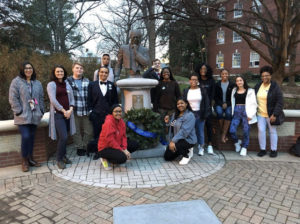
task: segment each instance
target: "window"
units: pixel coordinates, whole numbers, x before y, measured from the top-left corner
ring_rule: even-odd
[[[241,36],[237,33],[234,31],[233,32],[233,42],[241,42],[242,40]]]
[[[240,68],[241,66],[241,57],[240,53],[238,53],[237,49],[235,53],[233,53],[232,60],[232,68]]]
[[[255,12],[257,12],[257,13],[262,11],[262,5],[260,0],[254,0],[252,1],[252,5],[251,9]]]
[[[217,33],[217,44],[224,44],[225,40],[225,32],[223,30],[219,30]]]
[[[216,68],[221,69],[225,68],[224,67],[224,54],[222,54],[219,50],[219,52],[216,57]]]
[[[226,10],[224,6],[222,8],[221,6],[218,10],[217,15],[218,19],[223,20],[225,20],[226,13],[225,12]]]
[[[259,67],[260,55],[258,53],[254,52],[250,52],[250,67]]]
[[[251,34],[257,37],[260,37],[260,34],[259,30],[261,30],[261,26],[256,22],[254,26],[256,28],[251,28]],[[254,38],[253,38],[251,39],[256,39]]]
[[[234,6],[234,18],[238,18],[242,17],[243,13],[242,11],[243,7],[243,4],[239,2],[237,3],[235,3]]]

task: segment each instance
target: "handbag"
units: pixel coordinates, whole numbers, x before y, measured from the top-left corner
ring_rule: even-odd
[[[282,124],[284,122],[285,118],[284,112],[282,110],[281,113],[277,116],[275,121],[274,122],[270,122],[271,125],[277,125],[277,126]]]

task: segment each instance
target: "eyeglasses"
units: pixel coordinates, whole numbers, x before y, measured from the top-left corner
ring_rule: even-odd
[[[24,70],[33,70],[33,68],[31,67],[25,67]]]
[[[112,111],[115,113],[122,113],[122,110],[115,110],[117,111]]]

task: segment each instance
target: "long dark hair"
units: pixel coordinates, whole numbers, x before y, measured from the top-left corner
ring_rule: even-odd
[[[30,64],[33,70],[32,77],[31,75],[31,80],[35,80],[36,78],[36,74],[33,64],[28,61],[26,61],[22,63],[20,67],[19,74],[20,77],[24,79],[26,79],[26,76],[24,72],[25,68],[25,66],[29,64],[29,66]]]
[[[176,81],[174,78],[171,70],[170,67],[164,67],[161,71],[161,73],[159,81],[163,81],[163,74],[164,70],[168,69],[167,70],[169,71],[170,75],[170,80]]]
[[[67,72],[65,68],[61,65],[55,65],[52,70],[50,77],[51,82],[52,81],[54,81],[58,80],[56,76],[55,77],[55,72],[56,68],[60,68],[63,69],[64,73],[63,81],[66,80],[67,76]]]
[[[179,97],[176,101],[175,117],[175,119],[177,119],[180,113],[180,112],[177,107],[177,105],[178,101],[182,100],[183,101],[187,104],[186,110],[192,111],[191,110],[191,108],[189,103],[186,98],[185,100],[183,97]]]
[[[212,74],[213,75],[212,69],[211,68],[208,64],[204,63],[201,64],[196,66],[195,71],[198,75],[199,79],[199,82],[201,78],[200,69],[203,67],[201,66],[205,66],[207,71],[206,72],[206,76],[208,79],[212,79],[213,78]]]
[[[240,75],[237,75],[235,79],[235,86],[238,90],[238,86],[236,84],[236,80],[237,78],[241,78],[244,82],[244,87],[247,91],[249,87],[246,80]]]

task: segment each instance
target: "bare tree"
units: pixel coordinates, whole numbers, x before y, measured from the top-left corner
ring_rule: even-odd
[[[169,4],[169,1],[158,0],[164,12],[186,21],[195,26],[204,27],[211,30],[217,27],[222,26],[234,31],[240,35],[247,43],[252,50],[257,52],[263,59],[273,67],[274,72],[273,76],[274,80],[281,84],[284,78],[296,75],[300,73],[300,64],[294,64],[294,70],[286,70],[285,65],[289,57],[292,53],[293,49],[296,49],[300,42],[300,1],[292,0],[258,0],[252,1],[242,0],[238,1],[245,6],[253,3],[252,7],[246,8],[238,9],[243,14],[243,19],[236,20],[230,19],[225,20],[217,18],[216,14],[221,11],[227,13],[231,13],[237,10],[225,10],[220,7],[220,1],[208,0],[199,1],[195,0],[190,0],[174,1],[178,4]],[[181,8],[177,6],[180,4]],[[269,7],[271,5],[274,7]]]

